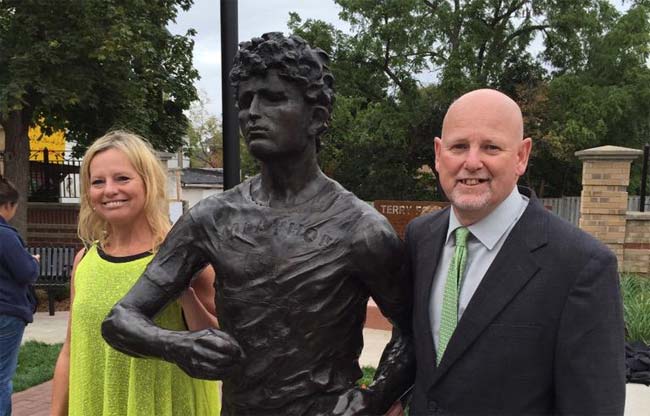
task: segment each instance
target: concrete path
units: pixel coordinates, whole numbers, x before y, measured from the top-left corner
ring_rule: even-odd
[[[34,315],[34,322],[28,325],[23,336],[23,343],[30,340],[38,341],[50,344],[63,343],[65,339],[67,330],[67,323],[69,316],[68,310],[63,312],[56,312],[54,316],[49,316],[48,312],[39,312]]]
[[[27,326],[23,340],[36,340],[48,343],[62,343],[65,338],[67,327],[68,312],[58,312],[52,317],[45,312],[37,313],[33,324]],[[49,416],[51,390],[51,381],[13,395],[13,416]],[[390,331],[365,328],[364,333],[364,346],[359,363],[363,366],[377,366],[384,347],[390,338]],[[650,412],[650,387],[638,384],[627,384],[627,397],[625,409],[625,416],[648,416]]]

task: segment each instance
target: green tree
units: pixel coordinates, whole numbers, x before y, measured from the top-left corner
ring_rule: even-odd
[[[189,123],[187,134],[189,144],[186,152],[190,158],[190,166],[200,168],[208,167],[213,168],[223,168],[223,131],[221,123],[215,115],[210,114],[206,108],[209,99],[203,94],[200,94],[199,99],[192,103],[189,112]]]
[[[240,136],[240,163],[241,179],[243,180],[251,177],[259,173],[260,173],[261,168],[258,160],[253,157],[250,153],[242,136]]]
[[[22,197],[15,224],[24,232],[28,170],[28,127],[42,120],[45,129],[64,128],[68,137],[83,147],[111,128],[127,128],[147,137],[160,149],[174,150],[179,147],[187,127],[187,119],[183,112],[197,96],[192,83],[199,75],[192,65],[193,30],[182,36],[171,35],[165,26],[176,17],[179,9],[188,10],[193,0],[171,0],[156,2],[128,0],[45,1],[39,0],[0,0],[0,121],[6,133],[5,173],[17,185]]]
[[[555,183],[563,188],[552,193],[578,194],[580,189],[580,164],[573,155],[575,151],[598,146],[610,145],[640,148],[646,142],[650,132],[650,69],[647,64],[650,50],[650,12],[646,6],[640,4],[630,8],[625,14],[616,17],[602,35],[590,39],[582,64],[577,69],[573,67],[562,68],[562,72],[550,81],[546,137],[558,144],[561,151],[552,155],[562,162],[567,183]],[[640,173],[636,167],[631,180],[631,189],[637,188],[640,181]]]
[[[320,160],[325,172],[340,182],[348,189],[364,200],[389,199],[417,200],[418,199],[433,199],[433,178],[425,173],[418,173],[418,169],[422,164],[420,160],[412,155],[411,148],[414,120],[403,120],[413,114],[413,109],[405,109],[405,104],[392,100],[380,101],[361,107],[360,100],[343,96],[338,99],[331,131],[324,137]]]
[[[411,136],[416,133],[420,123],[407,120],[401,115],[405,109],[410,114],[417,110],[401,107],[412,106],[412,100],[403,102],[395,97],[390,71],[386,71],[385,60],[375,58],[365,39],[345,35],[326,22],[309,19],[304,22],[295,14],[290,14],[289,27],[293,33],[305,38],[309,43],[325,50],[331,57],[331,68],[336,80],[337,100],[329,132],[323,138],[323,146],[319,156],[322,168],[325,172],[364,199],[374,199],[400,196],[404,199],[431,198],[431,180],[424,180],[417,172],[422,159],[431,159],[424,155],[412,152]],[[411,78],[406,83],[415,83]]]
[[[535,140],[529,169],[523,181],[544,196],[576,195],[579,190],[580,167],[573,154],[577,150],[604,144],[612,144],[636,147],[648,135],[648,91],[648,1],[634,1],[623,15],[611,2],[603,0],[405,0],[335,0],[343,8],[339,16],[351,24],[353,34],[345,36],[323,22],[290,17],[290,28],[316,45],[322,41],[333,57],[332,67],[337,83],[339,100],[321,160],[326,171],[352,190],[360,180],[365,183],[365,197],[419,197],[426,186],[413,186],[411,194],[400,187],[412,180],[422,180],[417,169],[424,164],[433,167],[432,138],[440,133],[443,115],[452,100],[471,89],[483,87],[498,88],[511,96],[522,106],[526,132]],[[390,165],[393,175],[377,175]],[[382,153],[381,158],[370,150],[371,144]],[[354,157],[354,164],[342,159]],[[371,183],[372,177],[384,182]]]
[[[199,99],[191,104],[189,115],[189,124],[187,132],[188,144],[185,150],[186,154],[190,157],[190,166],[193,167],[203,168],[207,167],[214,168],[223,168],[223,131],[221,121],[207,110],[206,105],[209,101],[205,94],[199,94]],[[258,161],[250,155],[243,138],[240,135],[240,166],[242,179],[251,177],[259,173],[260,169]]]
[[[570,2],[562,0],[500,0],[496,1],[478,0],[385,0],[378,2],[363,0],[335,0],[342,8],[341,17],[350,23],[359,42],[372,50],[372,56],[381,61],[381,66],[399,91],[404,92],[412,91],[414,75],[428,69],[437,74],[438,82],[453,96],[479,86],[497,86],[508,66],[520,60],[529,58],[528,50],[538,33],[547,37],[579,28],[589,11],[602,3],[596,0],[578,0]],[[572,22],[559,18],[568,15],[577,16]]]
[[[288,26],[292,33],[305,39],[309,44],[323,49],[330,57],[330,67],[336,79],[337,96],[358,97],[363,97],[365,102],[370,102],[386,98],[389,84],[388,79],[381,66],[377,65],[371,50],[361,43],[355,37],[347,35],[336,29],[330,24],[319,20],[309,19],[303,22],[301,18],[295,13],[290,13],[289,17]]]

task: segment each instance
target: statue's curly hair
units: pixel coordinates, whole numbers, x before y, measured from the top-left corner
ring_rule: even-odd
[[[331,115],[334,102],[334,79],[328,66],[330,57],[322,49],[310,47],[305,40],[295,35],[285,36],[280,32],[264,33],[261,38],[254,38],[249,41],[240,43],[230,75],[230,80],[235,92],[235,97],[238,97],[240,82],[255,76],[263,76],[270,69],[279,69],[279,76],[295,83],[300,86],[307,102],[324,107],[328,112],[328,120]],[[328,127],[325,125],[319,135]]]

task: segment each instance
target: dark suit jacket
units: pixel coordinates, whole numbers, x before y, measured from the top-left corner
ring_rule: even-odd
[[[546,210],[529,190],[521,187],[520,192],[530,197],[530,203],[510,234],[469,303],[448,345],[440,366],[436,367],[436,354],[432,338],[432,324],[429,314],[432,281],[448,228],[449,208],[414,219],[407,227],[408,268],[414,279],[414,330],[417,366],[416,380],[411,403],[411,415],[532,415],[547,414],[570,415],[622,415],[625,401],[624,324],[616,258],[608,248],[594,238]]]

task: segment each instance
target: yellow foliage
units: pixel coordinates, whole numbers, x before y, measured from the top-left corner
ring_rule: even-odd
[[[28,134],[30,145],[30,160],[35,161],[43,161],[44,158],[42,150],[46,148],[48,149],[49,162],[62,162],[64,157],[65,145],[65,136],[62,130],[54,131],[50,136],[43,133],[40,127],[37,125],[30,128]]]

